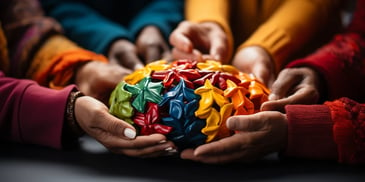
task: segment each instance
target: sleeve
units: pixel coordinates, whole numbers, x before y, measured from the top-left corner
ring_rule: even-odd
[[[6,77],[0,72],[0,124],[0,138],[3,140],[23,143],[40,145],[60,149],[62,146],[62,131],[67,100],[70,93],[75,87],[70,85],[62,90],[55,90],[42,87],[30,80],[23,80]]]
[[[87,62],[92,61],[98,61],[102,62],[107,63],[107,58],[102,55],[83,49],[79,47],[74,43],[69,40],[65,37],[61,35],[55,35],[48,38],[45,42],[39,49],[35,55],[30,68],[26,76],[38,82],[40,85],[56,89],[60,89],[72,83],[75,73],[79,66]]]
[[[142,9],[140,13],[132,20],[130,25],[130,29],[135,39],[138,34],[145,26],[152,25],[158,27],[161,32],[164,36],[167,41],[168,37],[172,31],[177,25],[181,21],[183,20],[183,12],[184,4],[182,0],[156,0],[150,2],[146,7]]]
[[[345,96],[357,100],[362,99],[365,92],[365,85],[361,84],[365,78],[365,70],[363,69],[365,65],[365,40],[363,36],[353,33],[348,33],[336,35],[331,42],[319,49],[314,53],[302,59],[295,60],[287,65],[290,67],[301,67],[305,66],[313,68],[319,73],[324,80],[326,85],[327,97],[323,99],[327,100],[333,100]]]
[[[323,98],[326,100],[333,100],[342,97],[348,97],[355,100],[359,100],[362,99],[365,92],[365,85],[361,84],[365,78],[365,70],[363,69],[365,65],[365,27],[363,22],[365,21],[365,0],[358,0],[354,14],[350,24],[347,28],[345,33],[335,36],[333,40],[312,54],[304,58],[292,61],[287,67],[299,67],[306,66],[315,69],[323,78],[326,84],[328,98]]]
[[[22,1],[18,0],[13,1],[0,1],[0,20],[2,24],[6,40],[7,40],[7,47],[9,54],[9,75],[13,77],[24,78],[27,69],[30,64],[32,56],[44,39],[51,35],[62,33],[62,28],[54,19],[43,16],[43,12],[37,0]],[[21,12],[23,13],[16,13]]]
[[[312,0],[285,0],[282,4],[270,18],[260,26],[258,28],[237,50],[241,49],[247,46],[258,45],[267,50],[271,55],[276,65],[276,70],[281,70],[286,64],[286,59],[300,49],[305,47],[301,47],[310,40],[321,30],[328,26],[332,19],[336,18],[339,12],[337,8],[339,3],[337,1],[329,0],[314,1]]]
[[[1,15],[1,19],[4,26],[4,30],[8,43],[7,47],[10,53],[10,76],[20,78],[29,78],[33,79],[43,86],[55,88],[61,88],[71,83],[74,72],[79,65],[87,61],[93,60],[107,62],[105,57],[83,49],[62,35],[63,31],[57,21],[51,18],[44,16],[43,12],[38,1],[33,0],[25,1],[18,0],[16,1],[4,1],[2,5],[7,9]],[[18,11],[24,11],[22,15],[14,14]]]
[[[104,17],[94,10],[83,4],[78,2],[73,1],[55,0],[41,0],[42,4],[47,14],[48,15],[58,20],[61,24],[65,31],[67,37],[74,41],[82,47],[95,52],[98,53],[106,54],[107,50],[109,46],[114,40],[123,38],[124,39],[133,40],[127,28],[113,22]]]
[[[224,0],[186,0],[185,3],[185,15],[187,20],[194,22],[215,22],[223,28],[227,35],[227,39],[229,48],[228,47],[229,52],[228,54],[230,59],[233,53],[233,37],[229,22],[230,18],[230,1]]]
[[[288,105],[285,107],[288,120],[288,141],[284,156],[290,157],[314,159],[318,159],[322,160],[326,159],[331,160],[336,160],[340,163],[353,164],[361,164],[365,163],[365,105],[345,97],[344,97],[334,101],[328,101],[323,105]]]
[[[354,164],[365,163],[365,105],[358,103],[353,100],[346,98],[342,98],[332,102],[328,102],[324,103],[331,109],[331,114],[334,125],[333,130],[333,134],[334,140],[337,144],[338,156],[338,162],[343,163]]]
[[[288,121],[288,141],[287,146],[283,154],[287,157],[300,158],[313,159],[324,160],[322,159],[331,160],[335,160],[337,157],[337,150],[336,145],[333,139],[333,122],[331,118],[331,112],[328,106],[322,105],[287,105],[285,108]]]

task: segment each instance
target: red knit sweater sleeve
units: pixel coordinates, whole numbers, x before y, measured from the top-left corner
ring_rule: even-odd
[[[290,63],[287,67],[310,67],[317,71],[324,81],[327,95],[322,99],[329,100],[333,100],[342,97],[348,97],[357,100],[362,99],[365,92],[365,84],[357,84],[365,81],[365,38],[358,34],[354,33],[338,34],[330,43],[305,58],[296,60]]]
[[[335,160],[337,157],[337,147],[333,139],[333,131],[332,133],[333,124],[329,107],[325,105],[287,105],[285,108],[288,121],[288,139],[287,146],[283,154],[288,157],[298,158]]]
[[[357,163],[365,163],[365,104],[360,104],[350,99],[346,98],[342,98],[333,102],[327,102],[324,104],[330,107],[331,111],[331,116],[334,123],[333,130],[334,141],[337,145],[338,155],[338,161],[341,163],[348,163],[352,164]]]
[[[339,34],[333,38],[333,40],[328,44],[319,49],[314,53],[302,59],[295,60],[286,66],[289,67],[302,67],[304,66],[313,68],[321,75],[325,82],[327,89],[327,94],[322,99],[329,100],[333,100],[342,97],[348,97],[358,101],[363,101],[363,93],[365,93],[365,84],[358,84],[364,80],[365,80],[365,25],[365,0],[358,0],[352,21],[343,34]]]

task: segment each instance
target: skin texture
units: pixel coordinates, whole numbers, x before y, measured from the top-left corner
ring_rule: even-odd
[[[230,117],[227,121],[227,128],[237,131],[234,135],[223,139],[199,146],[195,149],[186,149],[181,154],[182,158],[199,162],[217,164],[233,162],[252,162],[272,152],[280,150],[284,148],[287,140],[287,120],[285,114],[275,111],[267,111],[264,113],[258,113],[251,115],[243,115]]]
[[[269,101],[262,104],[261,109],[262,111],[266,111],[273,110],[284,112],[284,107],[288,104],[315,104],[318,102],[323,88],[320,87],[320,78],[317,72],[310,68],[306,67],[299,68],[288,68],[281,71],[276,80],[273,84],[271,90],[269,97]]]
[[[202,145],[194,149],[187,149],[181,153],[181,158],[206,163],[211,163],[216,164],[234,162],[252,162],[263,157],[272,152],[277,152],[285,148],[287,140],[287,125],[288,121],[284,111],[285,105],[290,104],[302,103],[311,104],[317,103],[321,89],[319,86],[319,76],[315,71],[310,68],[303,67],[301,68],[292,68],[284,69],[279,75],[276,81],[273,83],[272,90],[269,100],[262,105],[261,112],[251,115],[231,116],[227,121],[227,128],[237,131],[234,135],[214,142]]]
[[[97,61],[91,61],[86,63],[79,68],[76,73],[75,79],[75,83],[82,92],[86,95],[91,96],[101,101],[105,104],[107,104],[109,99],[110,94],[117,84],[121,81],[123,77],[131,73],[131,71],[125,68],[115,64],[99,62]]]
[[[127,156],[147,158],[173,154],[175,146],[172,142],[166,141],[166,137],[160,134],[155,134],[148,136],[139,136],[135,137],[135,135],[130,138],[125,135],[125,129],[127,128],[135,132],[135,128],[127,123],[109,114],[108,109],[103,103],[89,96],[78,97],[75,103],[75,116],[81,128],[89,135],[94,138],[102,144],[108,149],[114,153],[127,155]]]
[[[135,45],[129,41],[127,40],[119,39],[121,40],[116,40],[111,46],[109,50],[108,57],[108,58],[111,63],[118,64],[128,69],[132,70],[136,70],[142,68],[143,68],[144,64],[143,63],[139,58],[137,54],[137,49]]]
[[[275,66],[273,61],[270,56],[267,52],[266,50],[259,46],[249,46],[239,50],[235,55],[233,59],[232,64],[240,70],[246,73],[253,73],[256,77],[259,80],[263,83],[268,87],[270,88],[275,79],[275,69],[274,71]]]
[[[173,51],[173,57],[178,59],[189,58],[194,59],[199,61],[205,59],[210,59],[219,60],[223,62],[223,63],[227,63],[229,58],[228,55],[228,42],[224,31],[218,24],[211,22],[198,23],[194,23],[187,21],[182,21],[179,25],[170,35],[170,43],[174,46]]]
[[[146,26],[140,33],[137,38],[135,44],[127,40],[121,39],[115,41],[111,46],[108,53],[108,58],[111,63],[115,63],[119,64],[124,67],[131,70],[136,70],[142,68],[146,64],[161,59],[171,60],[171,54],[170,49],[168,45],[158,28],[154,26]]]
[[[172,60],[172,56],[170,50],[170,49],[167,43],[157,27],[153,26],[146,26],[141,32],[138,37],[136,41],[136,45],[138,52],[138,54],[146,64],[160,59],[171,60]]]
[[[229,63],[229,47],[226,34],[222,28],[217,24],[213,22],[195,23],[184,21],[174,30],[170,36],[170,43],[174,46],[173,51],[173,58],[183,59],[190,58],[199,61],[209,59],[218,60],[225,64]],[[258,46],[248,46],[238,51],[234,57],[232,63],[235,66],[240,70],[247,73],[252,73],[262,82],[269,87],[271,86],[275,78],[275,64],[266,50]]]

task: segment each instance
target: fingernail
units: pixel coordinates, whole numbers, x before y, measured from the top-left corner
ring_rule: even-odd
[[[166,151],[170,154],[174,154],[177,153],[177,149],[176,149],[172,147],[169,147],[165,148],[165,150]]]
[[[133,130],[129,128],[126,128],[124,131],[124,135],[129,138],[132,139],[134,139],[136,136],[136,132]]]
[[[269,94],[268,99],[269,100],[277,100],[278,98],[279,97],[275,94]]]
[[[168,142],[165,140],[161,140],[159,143],[160,144]]]

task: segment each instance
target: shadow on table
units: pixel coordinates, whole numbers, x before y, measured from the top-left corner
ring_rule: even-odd
[[[120,155],[110,153],[97,142],[85,136],[81,141],[80,149],[61,151],[35,146],[12,144],[4,144],[0,152],[0,164],[2,159],[6,159],[6,161],[24,161],[38,163],[47,163],[47,166],[61,165],[74,168],[85,174],[89,174],[112,177],[115,179],[122,178],[141,179],[152,179],[158,181],[243,181],[251,180],[269,181],[300,181],[317,180],[321,179],[325,181],[358,181],[365,178],[362,167],[358,166],[354,166],[340,165],[334,162],[306,161],[294,160],[296,161],[280,161],[275,154],[268,156],[262,160],[252,164],[240,164],[208,165],[179,159],[178,157],[167,157],[151,159],[146,159],[132,158]]]

